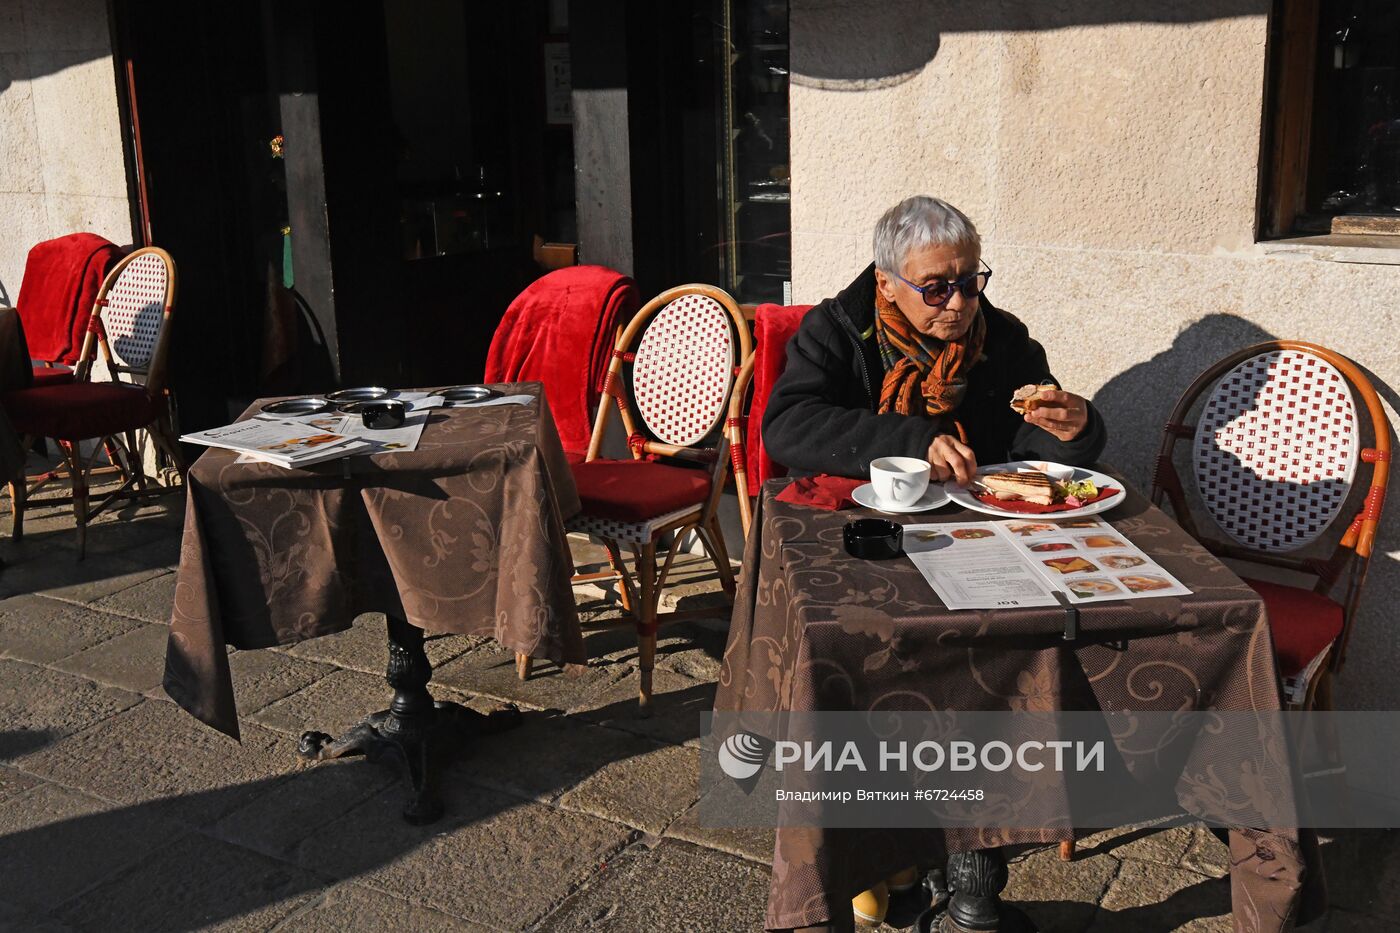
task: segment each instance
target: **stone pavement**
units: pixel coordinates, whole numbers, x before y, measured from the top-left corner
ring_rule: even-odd
[[[449,770],[446,818],[431,827],[413,828],[399,820],[402,793],[395,770],[358,760],[306,767],[295,756],[296,737],[307,727],[335,733],[387,700],[383,619],[367,615],[347,632],[283,649],[233,653],[231,661],[244,732],[241,746],[202,726],[167,700],[159,687],[184,502],[174,496],[104,517],[89,530],[88,558],[75,562],[71,517],[56,509],[32,509],[23,543],[0,539],[0,930],[332,930],[747,931],[761,928],[773,834],[706,828],[696,819],[698,714],[711,703],[727,626],[725,617],[664,627],[659,647],[654,718],[635,719],[635,639],[602,593],[581,590],[591,667],[574,679],[543,663],[526,684],[516,680],[512,656],[489,642],[456,637],[430,641],[436,695],[479,707],[512,700],[526,712],[521,729],[485,740]],[[1226,850],[1205,830],[1119,829],[1085,838],[1072,864],[1045,848],[1015,859],[1007,892],[1048,930],[1229,930]],[[1400,849],[1394,833],[1348,833],[1326,844],[1334,931],[1400,929],[1400,895],[1386,884],[1400,876]],[[715,582],[695,563],[673,595],[687,605],[716,605]]]

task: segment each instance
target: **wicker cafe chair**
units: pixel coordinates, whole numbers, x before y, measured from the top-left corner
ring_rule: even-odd
[[[737,374],[750,357],[752,342],[742,311],[727,293],[711,286],[695,284],[668,289],[641,308],[617,340],[585,463],[573,467],[583,509],[567,526],[569,531],[585,533],[602,540],[620,574],[623,607],[633,616],[638,634],[641,714],[650,713],[659,597],[677,551],[672,546],[658,572],[657,547],[662,535],[695,532],[716,567],[725,593],[733,600],[734,580],[716,514],[728,464],[728,442],[720,428]],[[599,452],[612,405],[616,405],[633,458],[629,460],[600,459]],[[620,557],[620,547],[627,544],[635,559],[635,582]],[[522,674],[528,673],[528,662],[518,656]]]
[[[2,404],[20,434],[26,436],[26,446],[36,437],[54,438],[61,450],[72,485],[79,558],[84,554],[87,523],[133,486],[146,489],[146,477],[137,453],[135,433],[143,428],[183,475],[184,465],[171,429],[166,384],[171,316],[178,282],[174,262],[166,251],[153,247],[136,250],[118,262],[107,275],[94,304],[77,369],[77,382],[40,386],[6,393]],[[93,510],[88,508],[88,481],[100,452],[114,458],[124,481]],[[22,538],[25,500],[52,475],[30,487],[23,481],[10,483],[13,511],[13,538]],[[88,381],[99,344],[113,379],[105,383]],[[122,373],[144,376],[144,385],[121,382]],[[87,458],[82,455],[81,441],[98,440]]]
[[[1271,341],[1240,350],[1212,366],[1192,383],[1171,413],[1156,464],[1151,493],[1154,505],[1169,501],[1177,521],[1214,554],[1262,567],[1283,568],[1316,580],[1311,589],[1247,578],[1266,604],[1287,704],[1294,708],[1331,708],[1331,680],[1342,666],[1382,512],[1390,458],[1390,425],[1372,384],[1353,362],[1324,347],[1293,341]],[[1178,441],[1190,440],[1190,456],[1200,503],[1224,537],[1203,533],[1192,514],[1173,457]],[[1325,559],[1300,552],[1326,552],[1327,530],[1345,507],[1359,469],[1369,473],[1367,491],[1356,515],[1339,535]],[[1355,397],[1367,407],[1374,446],[1363,449]],[[1206,397],[1194,426],[1185,420],[1201,396]]]

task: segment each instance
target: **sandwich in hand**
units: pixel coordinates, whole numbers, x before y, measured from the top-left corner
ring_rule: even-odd
[[[979,484],[999,500],[1021,500],[1040,505],[1053,505],[1055,500],[1055,488],[1050,478],[1045,473],[1036,471],[1024,472],[1000,472],[985,474],[978,477]]]
[[[1016,389],[1010,402],[1011,410],[1023,415],[1047,403],[1040,395],[1046,391],[1054,391],[1059,388],[1052,384],[1028,384]]]

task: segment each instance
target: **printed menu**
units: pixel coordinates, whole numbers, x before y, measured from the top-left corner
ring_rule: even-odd
[[[903,538],[906,556],[913,562],[949,609],[984,609],[1060,605],[1054,593],[1064,594],[1071,603],[1090,603],[1110,600],[1185,595],[1191,592],[1104,520],[1092,517],[1056,521],[1040,517],[1004,521],[905,525]]]

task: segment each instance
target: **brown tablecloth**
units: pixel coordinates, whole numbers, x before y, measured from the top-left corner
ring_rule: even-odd
[[[570,581],[573,569],[562,521],[579,510],[577,492],[539,383],[497,386],[503,393],[535,395],[531,404],[434,410],[415,451],[344,458],[293,471],[261,462],[239,464],[234,452],[209,448],[188,471],[187,508],[164,679],[165,691],[196,718],[236,738],[238,723],[225,645],[246,649],[284,645],[347,629],[358,614],[377,611],[398,615],[431,633],[489,635],[515,651],[563,663],[584,663],[585,657]]]
[[[33,375],[28,349],[19,315],[14,308],[0,308],[0,393],[29,387],[32,383]],[[25,455],[20,439],[4,410],[0,407],[0,483],[7,483],[23,474]]]
[[[1264,605],[1250,588],[1130,487],[1124,504],[1102,516],[1193,591],[1191,596],[1142,599],[1079,606],[1081,641],[1071,644],[1061,641],[1066,613],[1058,608],[951,612],[908,559],[869,563],[848,557],[842,546],[842,526],[869,510],[831,512],[775,501],[786,480],[767,483],[745,552],[744,569],[715,703],[716,711],[792,712],[838,710],[1279,710],[1281,699]],[[766,923],[770,930],[819,925],[849,910],[845,902],[868,886],[912,864],[933,862],[951,851],[1070,838],[1068,830],[867,830],[779,827]],[[1231,833],[1231,880],[1236,930],[1278,931],[1297,918],[1300,901],[1315,911],[1323,897],[1311,833],[1240,830]],[[991,515],[945,509],[895,518],[904,523],[993,520]],[[1116,647],[1089,641],[1122,638]]]

